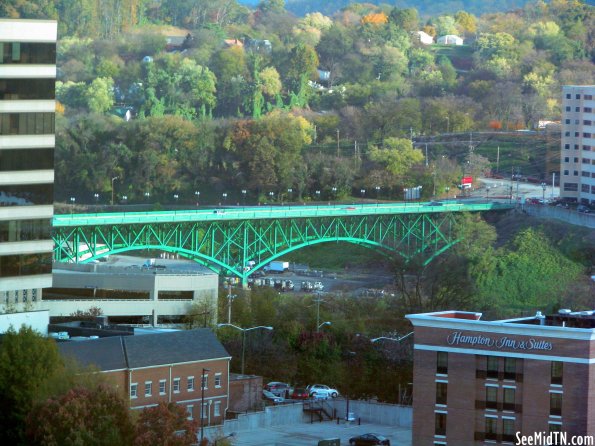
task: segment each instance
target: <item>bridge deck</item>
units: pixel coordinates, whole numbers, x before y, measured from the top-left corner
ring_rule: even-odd
[[[249,220],[332,217],[374,215],[408,214],[454,212],[501,210],[512,208],[514,204],[496,201],[482,202],[451,202],[445,201],[438,205],[433,202],[406,203],[402,202],[366,204],[295,205],[275,206],[229,207],[189,210],[138,212],[81,214],[62,214],[53,216],[53,227],[61,227],[136,224],[189,222],[204,221]]]

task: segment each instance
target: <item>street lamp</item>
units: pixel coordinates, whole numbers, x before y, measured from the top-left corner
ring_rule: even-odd
[[[381,187],[379,186],[375,186],[376,196],[377,200],[378,199]]]
[[[320,199],[320,195],[321,191],[320,190],[316,190],[315,192],[317,197],[317,201],[321,200]]]
[[[223,193],[222,194],[223,202],[224,206],[226,206],[226,202],[228,194],[225,192]]]
[[[243,199],[243,204],[245,207],[246,201],[246,197],[247,191],[246,189],[242,189],[241,191]]]
[[[288,194],[288,200],[290,201],[292,200],[292,196],[293,190],[292,188],[288,188],[287,190]]]
[[[195,191],[195,194],[194,192],[196,199],[196,205],[199,206],[200,195],[200,191]]]
[[[116,176],[111,178],[111,205],[113,205],[114,197],[114,181],[120,177]]]
[[[150,197],[150,192],[145,192],[144,195],[146,200],[149,201]]]
[[[96,206],[98,205],[99,195],[98,193],[94,193],[94,197],[96,202]]]
[[[331,190],[332,190],[333,196],[333,197],[336,201],[337,193],[337,187],[333,186]]]
[[[127,195],[123,195],[122,198],[123,203],[126,205],[127,203],[127,199],[128,199]]]
[[[241,374],[244,375],[245,355],[245,344],[246,332],[249,331],[259,329],[265,329],[271,331],[274,329],[270,326],[258,326],[247,328],[242,328],[232,324],[228,323],[219,323],[216,327],[221,327],[228,326],[236,329],[242,331],[242,346],[241,369]]]
[[[274,197],[274,193],[275,192],[271,191],[269,193],[270,200],[273,201]]]
[[[174,200],[175,198],[176,206],[179,198],[179,195],[177,193],[173,195]]]
[[[205,372],[207,372],[211,370],[207,368],[202,368],[201,383],[201,397],[200,424],[201,428],[200,433],[200,445],[203,445],[204,429],[204,390],[206,386],[205,377]]]
[[[542,182],[541,185],[543,192],[543,200],[545,200],[545,194],[547,186],[548,185],[544,182]]]
[[[361,188],[363,189],[360,189],[360,192],[362,200],[364,199],[365,193],[366,192],[365,189]]]
[[[333,324],[329,321],[326,321],[318,325],[317,329],[317,333],[319,331],[322,326],[328,325],[329,326]]]
[[[71,214],[72,214],[74,209],[76,198],[72,196],[71,198],[70,196],[71,207],[72,205],[71,210]]]

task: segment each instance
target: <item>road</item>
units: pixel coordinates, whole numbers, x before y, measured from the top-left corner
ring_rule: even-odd
[[[511,193],[511,183],[513,199],[519,196],[523,202],[525,198],[532,197],[543,198],[547,199],[559,197],[560,194],[559,187],[552,187],[551,183],[546,185],[545,192],[541,185],[532,183],[513,181],[509,179],[503,179],[479,178],[480,187],[472,191],[472,196],[477,196],[485,198],[500,198],[509,197]]]

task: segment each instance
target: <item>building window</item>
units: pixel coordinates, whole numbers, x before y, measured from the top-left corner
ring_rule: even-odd
[[[512,411],[516,410],[515,409],[515,389],[513,388],[505,387],[503,390],[503,410]]]
[[[515,420],[508,418],[502,418],[502,441],[513,442],[515,439],[516,432],[515,427]]]
[[[498,419],[494,417],[485,417],[485,439],[488,440],[496,440],[497,438],[497,425]]]
[[[565,109],[565,111],[570,112],[571,111],[571,107],[570,106],[566,106]]]
[[[0,100],[51,100],[55,99],[55,79],[30,79],[18,78],[16,79],[0,79]]]
[[[570,144],[565,144],[564,147],[564,149],[569,150],[570,148]]]
[[[486,386],[486,408],[489,409],[497,409],[497,401],[498,387],[496,386]]]
[[[579,145],[578,144],[574,144],[574,150],[579,150]]]
[[[517,362],[516,358],[510,358],[506,357],[504,361],[504,379],[509,379],[511,380],[516,378],[516,370],[517,366],[516,362]]]
[[[571,94],[569,93],[566,94],[566,99],[571,99]]]
[[[166,380],[160,380],[159,383],[159,391],[160,395],[165,395],[166,393]]]
[[[579,132],[575,132],[574,135],[575,137],[579,137]]]
[[[563,362],[559,361],[552,361],[551,364],[551,384],[555,384],[560,385],[562,384],[563,370]]]
[[[578,191],[578,184],[576,183],[564,183],[563,191],[575,192]],[[568,171],[566,169],[563,174],[568,175]]]
[[[189,376],[187,382],[187,389],[189,392],[194,391],[194,378],[193,376]]]
[[[8,42],[6,43],[0,43],[0,64],[55,64],[56,54],[56,45],[52,43],[38,43],[16,42]]]
[[[437,382],[436,385],[436,404],[443,404],[443,405],[447,404],[447,383],[445,382]]]
[[[180,378],[174,378],[173,383],[173,392],[175,393],[179,393],[180,391]]]
[[[584,134],[583,132],[583,137],[586,138],[591,138],[591,133],[589,133],[585,132]]]
[[[217,373],[216,375],[215,373],[215,384],[214,382],[215,388],[221,388],[221,382],[222,376],[221,378],[221,373]]]
[[[562,406],[562,393],[554,392],[550,392],[550,415],[559,416],[561,416]]]
[[[204,374],[203,376],[202,374],[201,387],[203,389],[208,389],[208,374]]]
[[[573,172],[573,176],[578,176],[578,170],[574,170]]]
[[[592,97],[594,96],[585,94],[584,96],[584,100],[591,100],[594,98]]]
[[[151,381],[147,381],[146,383],[145,381],[145,397],[150,397],[152,394],[152,383]]]
[[[214,404],[214,414],[213,412],[214,417],[218,417],[221,416],[221,403],[220,401],[216,401]]]
[[[187,405],[186,407],[187,415],[187,419],[189,420],[193,420],[193,417],[194,405]]]
[[[208,403],[204,402],[202,405],[202,417],[203,419],[207,419],[208,417]]]
[[[590,107],[584,107],[584,112],[589,113],[593,112],[592,111],[592,108]]]
[[[446,430],[447,414],[443,412],[436,412],[435,415],[435,435],[446,435]]]
[[[566,131],[564,134],[565,137],[570,137],[570,131]]]
[[[130,399],[137,398],[138,394],[138,384],[136,383],[131,383],[130,386]]]
[[[592,121],[590,120],[584,120],[583,123],[584,125],[588,125],[588,126],[592,125]]]
[[[587,145],[583,145],[583,150],[585,151],[589,151],[591,150],[591,146]]]
[[[570,119],[566,119],[565,122],[565,124],[570,124],[571,120],[570,122]]]
[[[575,107],[575,112],[580,112],[580,107]]]
[[[446,352],[437,352],[437,373],[440,374],[447,374],[448,372],[448,353]]]
[[[51,134],[55,133],[55,114],[47,112],[39,112],[37,113],[0,113],[0,134],[7,135],[34,135]]]
[[[499,364],[499,358],[494,356],[487,356],[486,358],[487,364],[487,377],[490,378],[498,378]]]
[[[549,432],[562,432],[562,425],[561,423],[549,422],[548,424]]]
[[[581,98],[581,95],[580,94],[576,94],[575,98],[577,99],[577,100]]]
[[[569,157],[564,157],[564,162],[568,163],[569,161]]]

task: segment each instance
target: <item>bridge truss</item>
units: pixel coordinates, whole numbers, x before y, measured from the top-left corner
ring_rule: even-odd
[[[293,251],[316,244],[345,242],[369,247],[387,255],[400,255],[406,260],[422,255],[426,264],[459,241],[454,232],[456,212],[503,209],[507,206],[488,204],[431,206],[424,204],[406,206],[401,203],[384,205],[281,207],[233,208],[213,210],[150,212],[142,213],[59,215],[54,217],[54,260],[64,262],[88,262],[107,255],[139,250],[159,250],[177,254],[205,265],[218,272],[237,276],[245,285],[250,276],[273,260],[280,258]]]

